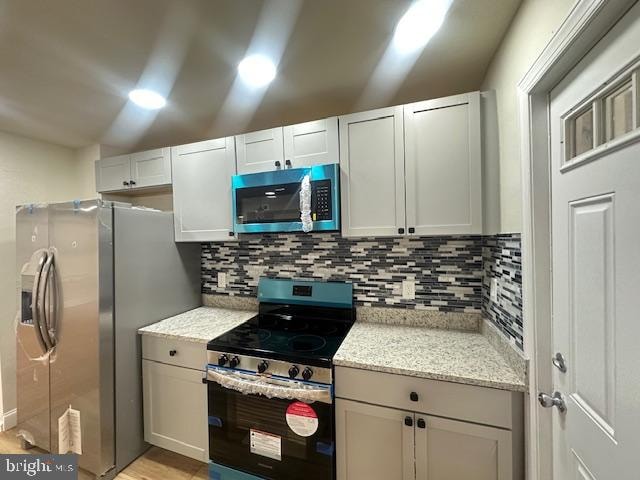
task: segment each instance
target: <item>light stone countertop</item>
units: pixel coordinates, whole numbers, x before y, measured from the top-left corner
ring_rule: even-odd
[[[334,358],[334,365],[466,384],[515,391],[526,391],[525,382],[510,367],[506,361],[481,333],[361,322],[356,321]]]
[[[139,334],[151,335],[160,337],[171,338],[200,343],[205,343],[240,325],[256,315],[256,312],[203,306],[163,320],[138,330]]]

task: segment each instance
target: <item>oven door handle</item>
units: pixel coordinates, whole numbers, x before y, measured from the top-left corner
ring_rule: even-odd
[[[244,394],[261,395],[271,398],[298,400],[309,403],[316,402],[331,404],[333,400],[332,385],[309,384],[294,380],[282,379],[246,372],[241,372],[209,366],[207,370],[207,381],[215,382],[224,388],[230,389]]]

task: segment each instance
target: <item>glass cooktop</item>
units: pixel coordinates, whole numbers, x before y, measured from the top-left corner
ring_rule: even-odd
[[[216,338],[208,343],[208,349],[226,353],[233,353],[269,359],[288,361],[316,366],[330,366],[333,357],[353,324],[353,311],[349,309],[316,308],[287,305],[264,305],[260,304],[260,313],[243,324]]]

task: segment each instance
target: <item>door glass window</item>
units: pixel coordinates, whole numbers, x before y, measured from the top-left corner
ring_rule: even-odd
[[[627,83],[606,97],[604,103],[607,141],[611,140],[630,132],[633,128],[633,92],[632,81]]]
[[[571,158],[575,157],[593,148],[594,146],[594,136],[593,107],[576,116],[573,122],[572,135],[571,141],[572,139]]]
[[[237,223],[242,224],[288,222],[300,221],[300,183],[290,183],[277,185],[243,188],[236,190],[236,199]]]

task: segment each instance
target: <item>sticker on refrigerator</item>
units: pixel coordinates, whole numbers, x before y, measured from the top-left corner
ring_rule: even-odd
[[[281,437],[276,435],[252,429],[250,431],[250,449],[251,453],[270,458],[276,460],[281,461]]]
[[[82,454],[82,446],[81,429],[80,412],[70,407],[58,419],[58,453],[63,454],[71,453]]]
[[[286,421],[291,430],[298,435],[304,437],[308,437],[316,433],[319,424],[317,414],[310,405],[302,402],[295,402],[290,404],[286,412]]]

